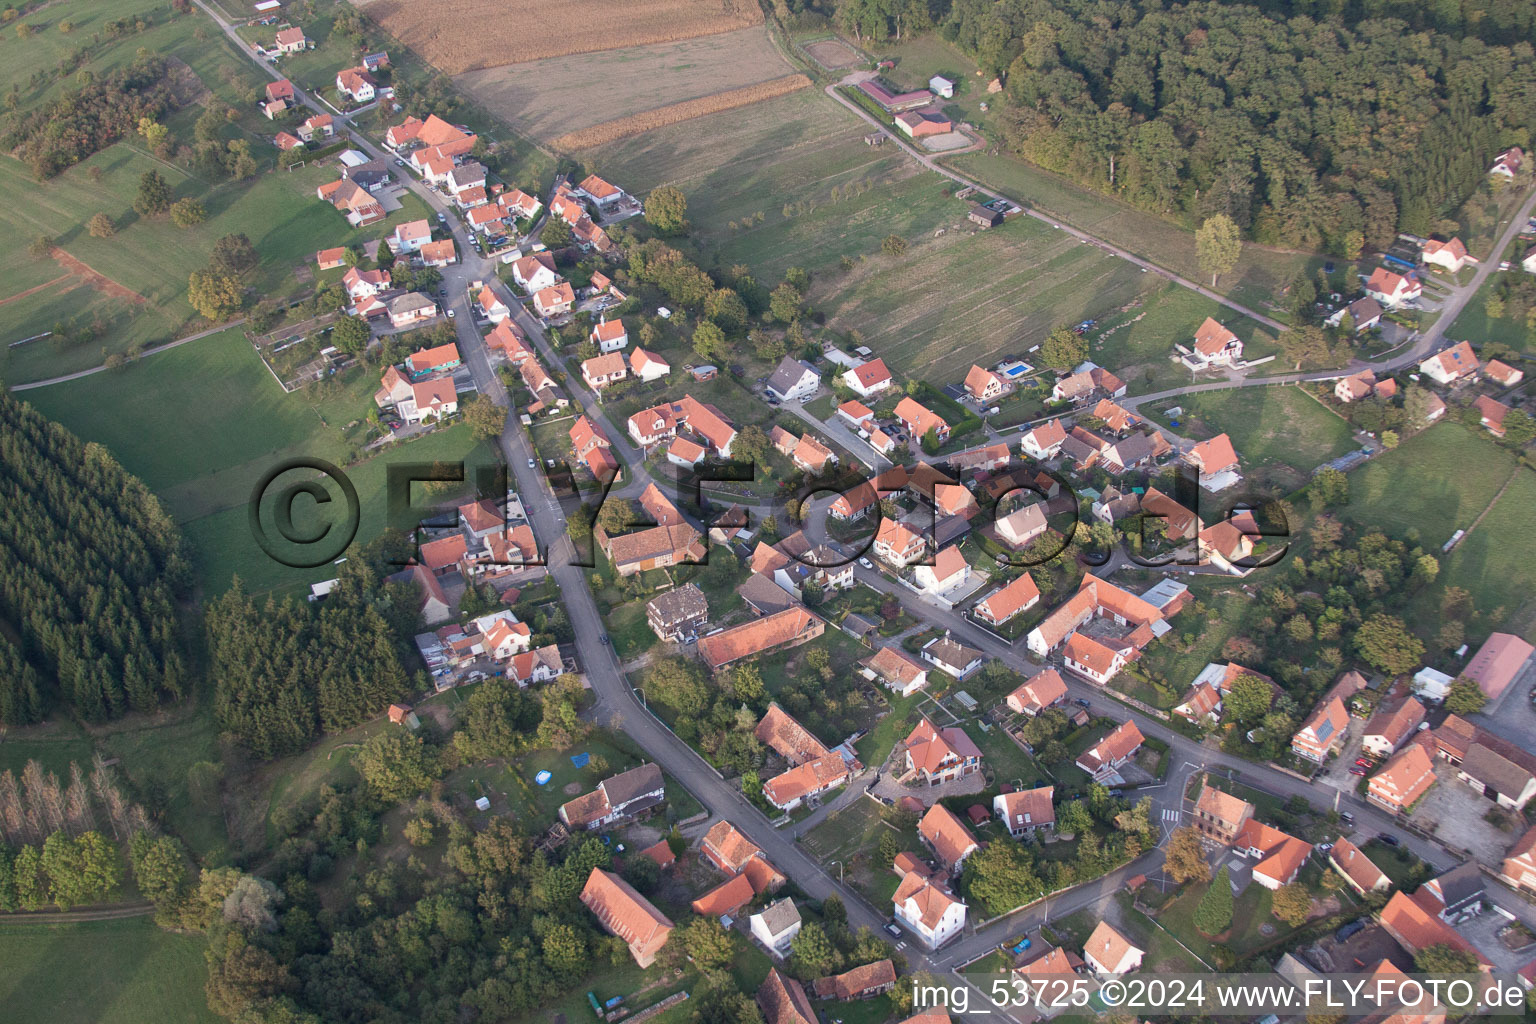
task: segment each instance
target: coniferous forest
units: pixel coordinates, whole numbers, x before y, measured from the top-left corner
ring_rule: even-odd
[[[1536,7],[1520,0],[1454,0],[1440,4],[1393,0],[1205,0],[1177,5],[1160,0],[940,0],[907,4],[879,0],[840,0],[834,14],[844,30],[878,41],[932,28],[976,59],[984,75],[1002,78],[1001,128],[1006,147],[1032,162],[1140,207],[1193,222],[1222,212],[1258,242],[1356,257],[1364,246],[1382,247],[1400,230],[1424,235],[1468,198],[1501,148],[1530,144],[1536,120],[1536,61],[1531,38]]]
[[[88,444],[9,395],[0,395],[0,634],[0,724],[19,725],[35,722],[61,704],[83,720],[101,721],[180,697],[186,685],[185,655],[175,605],[190,579],[178,529],[153,495],[100,445]]]

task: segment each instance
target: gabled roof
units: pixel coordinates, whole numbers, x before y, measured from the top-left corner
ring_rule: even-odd
[[[1197,444],[1190,451],[1189,458],[1198,465],[1203,474],[1214,475],[1237,465],[1238,458],[1229,436],[1224,433]]]
[[[1054,824],[1055,814],[1053,803],[1054,786],[1045,786],[1027,790],[999,794],[995,799],[995,804],[1000,806],[1000,813],[1005,824],[1013,828]]]
[[[1016,969],[1016,973],[1027,979],[1044,979],[1073,974],[1082,964],[1081,960],[1058,945],[1028,963]]]
[[[887,646],[879,649],[872,655],[862,660],[860,664],[868,667],[884,680],[904,686],[909,684],[926,673],[927,667],[896,646]]]
[[[756,998],[766,1024],[818,1024],[818,1018],[799,982],[784,975],[775,966],[770,972],[758,990]]]
[[[939,729],[924,715],[905,741],[908,755],[915,768],[926,773],[938,772],[949,761],[980,757],[981,753],[969,736],[958,726]]]
[[[1517,383],[1523,376],[1523,371],[1518,370],[1498,359],[1490,359],[1482,369],[1486,376],[1501,384],[1510,385]]]
[[[888,382],[892,377],[881,357],[862,364],[851,371],[854,375],[862,389],[867,390],[883,382]]]
[[[1126,758],[1144,742],[1144,738],[1135,722],[1131,720],[1127,720],[1108,734],[1091,748],[1080,755],[1076,763],[1085,770],[1092,772],[1097,771],[1100,767],[1120,761]]]
[[[711,667],[717,669],[741,659],[770,650],[792,641],[823,621],[804,607],[794,607],[699,639],[697,646],[700,654]]]
[[[1001,384],[1001,379],[994,373],[978,365],[973,364],[967,374],[964,383],[965,388],[976,396],[980,396],[990,387]]]
[[[868,990],[894,985],[898,977],[891,959],[883,959],[872,963],[861,965],[841,974],[822,978],[814,981],[814,990],[819,998],[834,998],[842,1000],[849,1000]]]
[[[1047,707],[1066,696],[1068,691],[1066,684],[1058,672],[1053,668],[1047,668],[1037,674],[1010,694],[1010,699],[1018,698],[1017,703],[1027,706]]]
[[[1478,368],[1479,362],[1469,343],[1462,341],[1426,359],[1424,363],[1437,362],[1446,376],[1454,376],[1466,374],[1474,371]]]
[[[1125,956],[1133,951],[1139,953],[1143,952],[1106,921],[1101,920],[1084,945],[1084,956],[1092,956],[1095,961],[1107,969],[1112,969],[1120,964]]]
[[[594,867],[579,898],[596,915],[605,928],[636,949],[659,948],[672,928],[672,922],[616,874]]]
[[[1347,725],[1348,713],[1341,698],[1332,695],[1318,709],[1305,724],[1296,738],[1301,741],[1305,733],[1306,741],[1321,747],[1325,747],[1333,743]]]
[[[1368,892],[1378,887],[1385,881],[1389,882],[1388,876],[1358,847],[1346,837],[1340,837],[1335,842],[1328,859],[1360,889]]]
[[[775,806],[782,807],[841,783],[847,779],[850,773],[848,766],[841,757],[833,753],[800,764],[764,783],[764,793]]]
[[[1473,946],[1456,931],[1427,911],[1406,894],[1398,891],[1380,913],[1380,921],[1383,927],[1411,953],[1416,953],[1425,948],[1435,945],[1448,945],[1460,951],[1472,953],[1481,965],[1488,965],[1489,961]]]
[[[718,917],[735,913],[754,898],[754,891],[749,879],[743,874],[737,874],[693,901],[691,905],[694,912],[702,916],[713,916]]]
[[[1236,827],[1241,825],[1251,818],[1254,811],[1253,805],[1234,795],[1222,791],[1208,783],[1203,786],[1195,808],[1197,814],[1206,814],[1219,821]]]
[[[730,822],[725,820],[719,820],[707,831],[701,842],[704,847],[712,851],[726,869],[734,872],[742,870],[748,861],[755,857],[761,856],[762,851]]]
[[[921,819],[918,826],[919,833],[930,845],[939,859],[951,868],[957,865],[970,853],[979,848],[979,844],[969,830],[959,818],[941,804],[935,804]]]
[[[1097,404],[1090,414],[1094,417],[1103,420],[1110,429],[1119,432],[1131,429],[1141,422],[1140,418],[1122,407],[1109,398],[1103,398]]]
[[[943,418],[908,396],[902,398],[894,410],[896,417],[909,426],[912,433],[920,439],[932,430],[942,433],[948,429],[948,425]]]
[[[1031,576],[1026,572],[989,595],[976,605],[978,609],[985,608],[994,621],[1003,622],[1021,610],[1038,601],[1041,596],[1038,588]]]
[[[961,551],[958,544],[942,548],[936,555],[932,569],[934,577],[937,581],[943,582],[968,569],[969,565]]]
[[[1512,634],[1496,632],[1491,634],[1470,660],[1462,674],[1477,683],[1487,697],[1497,699],[1514,679],[1536,648],[1521,638]]]
[[[1391,746],[1396,747],[1415,730],[1425,717],[1425,710],[1422,704],[1412,696],[1394,705],[1379,711],[1368,721],[1364,732],[1364,736],[1381,735]]]
[[[415,372],[423,372],[451,365],[460,361],[460,355],[456,343],[450,342],[443,345],[418,351],[410,355],[407,360],[408,366]]]
[[[1201,354],[1210,357],[1218,354],[1230,344],[1235,343],[1241,344],[1236,335],[1211,317],[1207,317],[1195,333],[1195,350]]]
[[[909,901],[913,903],[918,920],[928,929],[936,928],[950,908],[961,902],[935,881],[916,872],[911,872],[903,877],[893,897],[893,903],[898,907],[905,906]]]
[[[1032,441],[1035,447],[1041,450],[1048,450],[1060,445],[1068,435],[1061,419],[1053,419],[1026,432],[1023,436]]]
[[[831,751],[776,702],[771,702],[753,733],[757,740],[791,762],[797,764],[829,755]]]

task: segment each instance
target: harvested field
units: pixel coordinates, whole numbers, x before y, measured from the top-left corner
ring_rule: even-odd
[[[454,76],[472,70],[552,57],[662,43],[727,32],[763,23],[763,12],[753,0],[582,0],[560,7],[558,31],[535,31],[527,26],[550,24],[550,8],[536,0],[354,0],[355,5],[384,29],[436,67]]]
[[[730,110],[793,93],[810,85],[810,81],[804,74],[793,74],[778,79],[678,103],[643,113],[602,123],[587,129],[562,135],[554,141],[555,148],[571,150],[595,147],[703,116]]]
[[[864,57],[845,41],[839,38],[812,41],[802,45],[802,49],[819,65],[827,71],[845,70],[862,66],[866,63]]]
[[[489,111],[533,138],[544,140],[683,101],[696,99],[781,77],[793,70],[776,50],[762,25],[711,36],[576,56],[570,55],[468,72],[456,78],[456,84]]]
[[[82,279],[96,291],[105,296],[122,299],[141,305],[146,301],[144,297],[92,269],[86,264],[59,248],[54,247],[50,249],[50,257],[71,274]]]

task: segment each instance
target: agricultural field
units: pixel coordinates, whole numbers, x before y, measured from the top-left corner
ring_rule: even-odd
[[[863,67],[868,63],[865,56],[851,43],[841,37],[818,35],[814,37],[797,40],[799,47],[818,65],[825,71],[845,71]]]
[[[208,974],[204,957],[205,939],[197,935],[176,934],[158,929],[149,916],[116,920],[52,925],[10,921],[0,923],[0,961],[8,966],[0,980],[0,1004],[6,1008],[6,1019],[54,1024],[155,1024],[172,1020],[189,1024],[217,1024],[221,1019],[207,1008],[204,986]],[[60,964],[75,964],[87,969],[71,970],[67,984],[60,981]]]
[[[709,36],[574,55],[565,55],[469,71],[456,77],[455,84],[487,110],[531,137],[545,140],[682,101],[701,98],[786,75],[792,68],[779,54],[761,25]]]
[[[779,97],[807,87],[812,83],[804,74],[795,73],[766,81],[675,103],[629,116],[607,121],[563,135],[554,140],[554,146],[563,150],[588,149],[708,115],[736,109]]]
[[[641,4],[622,0],[587,0],[578,17],[563,19],[559,31],[531,32],[525,26],[547,22],[549,7],[534,0],[355,0],[356,6],[396,38],[450,76],[497,65],[676,41],[720,34],[763,23],[762,10],[750,0],[650,0]]]
[[[1304,484],[1315,468],[1356,448],[1349,423],[1298,387],[1237,388],[1185,395],[1160,405],[1153,418],[1165,426],[1172,426],[1166,408],[1183,408],[1175,432],[1194,440],[1203,440],[1220,433],[1228,433],[1239,455],[1248,481],[1278,485],[1286,494]]]
[[[1523,550],[1528,541],[1533,508],[1536,508],[1536,474],[1524,466],[1514,470],[1501,494],[1484,517],[1449,554],[1441,557],[1442,567],[1438,581],[1442,587],[1460,586],[1470,592],[1479,611],[1490,617],[1487,623],[1490,629],[1505,629],[1536,640],[1536,566],[1531,558],[1509,556],[1511,551]],[[1421,610],[1427,622],[1433,622],[1435,610],[1427,606]]]
[[[356,370],[313,388],[286,394],[278,387],[239,328],[230,330],[112,371],[23,393],[28,401],[87,440],[99,441],[160,496],[187,536],[204,589],[215,592],[225,589],[236,572],[252,591],[304,584],[325,578],[327,568],[290,570],[270,561],[250,537],[246,506],[256,479],[280,459],[305,454],[345,465],[361,444],[377,378],[369,369]],[[477,449],[464,426],[439,430],[349,471],[362,500],[361,542],[377,535],[385,527],[385,461],[406,457],[414,461],[466,458]],[[179,443],[189,435],[200,439],[195,446]]]
[[[830,310],[829,325],[841,330],[858,330],[866,343],[906,374],[940,385],[961,380],[971,361],[990,366],[1006,355],[1028,358],[1027,350],[1043,341],[1053,327],[1110,312],[1136,299],[1147,286],[1146,277],[1125,261],[1029,218],[1015,218],[992,230],[979,230],[965,220],[966,205],[951,199],[943,209],[943,229],[912,240],[902,256],[870,255],[844,275],[835,276],[816,295],[822,308]]]

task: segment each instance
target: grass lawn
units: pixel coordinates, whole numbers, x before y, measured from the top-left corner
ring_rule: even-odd
[[[907,697],[901,697],[887,691],[889,710],[855,746],[856,753],[864,764],[874,766],[882,765],[897,742],[905,738],[915,724],[914,708],[925,698],[921,692]]]
[[[61,925],[30,924],[19,921],[0,922],[0,959],[7,967],[0,979],[0,1000],[8,1020],[46,1022],[50,1024],[158,1024],[165,1021],[216,1024],[220,1019],[207,1008],[204,992],[207,970],[202,951],[206,944],[203,936],[175,934],[159,930],[148,916],[120,920]],[[61,973],[60,965],[75,965],[76,969]]]
[[[1271,332],[1264,326],[1186,288],[1166,282],[1143,298],[1117,309],[1100,309],[1096,326],[1088,334],[1090,359],[1111,369],[1127,383],[1130,395],[1188,384],[1191,375],[1182,366],[1170,360],[1176,342],[1190,345],[1197,327],[1208,317],[1214,317],[1244,340],[1246,358],[1259,358],[1279,351]]]
[[[1201,441],[1220,433],[1229,434],[1248,477],[1275,478],[1275,482],[1284,484],[1287,492],[1304,483],[1315,468],[1357,447],[1348,423],[1298,387],[1238,388],[1185,395],[1160,406],[1153,416],[1165,426],[1171,425],[1166,408],[1182,407],[1177,433]]]
[[[925,854],[916,831],[900,832],[882,817],[883,806],[870,799],[862,799],[828,818],[802,838],[802,844],[827,867],[840,865],[845,880],[878,907],[889,903],[900,881],[889,864],[878,856],[879,837],[888,831],[897,839],[899,852]]]
[[[656,646],[659,641],[655,633],[649,626],[645,601],[636,601],[615,608],[606,615],[603,620],[616,652],[622,661],[629,661]]]
[[[35,759],[47,771],[53,772],[67,785],[70,762],[77,762],[89,773],[94,748],[92,741],[75,722],[56,716],[45,723],[11,732],[0,745],[0,772],[11,771],[19,778],[27,762]]]
[[[994,725],[984,734],[976,721],[968,722],[965,730],[982,752],[984,765],[992,774],[997,783],[1014,783],[1021,780],[1023,788],[1030,788],[1034,780],[1046,778],[1046,774],[1037,761],[1017,744],[1000,725]]]
[[[192,794],[188,781],[190,767],[199,762],[220,763],[221,757],[217,728],[210,708],[202,704],[189,715],[163,723],[153,720],[108,733],[100,742],[104,755],[122,759],[118,769],[143,793],[154,793],[163,804],[166,824],[180,836],[192,852],[206,863],[222,863],[228,859],[229,845],[222,809],[216,796],[204,804]]]
[[[86,439],[106,445],[123,464],[155,490],[186,532],[205,589],[222,591],[236,572],[252,590],[299,586],[328,577],[329,566],[308,570],[288,569],[270,560],[250,536],[246,508],[255,480],[280,460],[298,455],[315,456],[344,466],[366,437],[363,419],[377,382],[372,369],[360,368],[319,386],[285,394],[273,380],[240,330],[232,329],[113,371],[25,393],[27,400]],[[465,459],[477,465],[494,459],[491,449],[476,445],[462,425],[436,431],[347,470],[363,504],[359,540],[363,543],[383,530],[386,518],[386,464]]]
[[[1436,600],[1445,587],[1460,586],[1473,594],[1477,609],[1490,616],[1490,628],[1508,628],[1530,640],[1536,638],[1536,560],[1526,557],[1511,557],[1510,552],[1522,549],[1536,503],[1536,472],[1520,467],[1485,518],[1443,560],[1437,588],[1430,588]],[[1421,600],[1419,611],[1425,622],[1433,622],[1438,607],[1430,605],[1426,594]]]
[[[1481,513],[1508,478],[1514,465],[1514,456],[1484,436],[1456,423],[1442,422],[1403,441],[1399,447],[1376,458],[1349,475],[1350,501],[1344,514],[1362,526],[1376,526],[1397,537],[1415,537],[1429,550],[1437,549],[1459,528],[1466,528]]]

